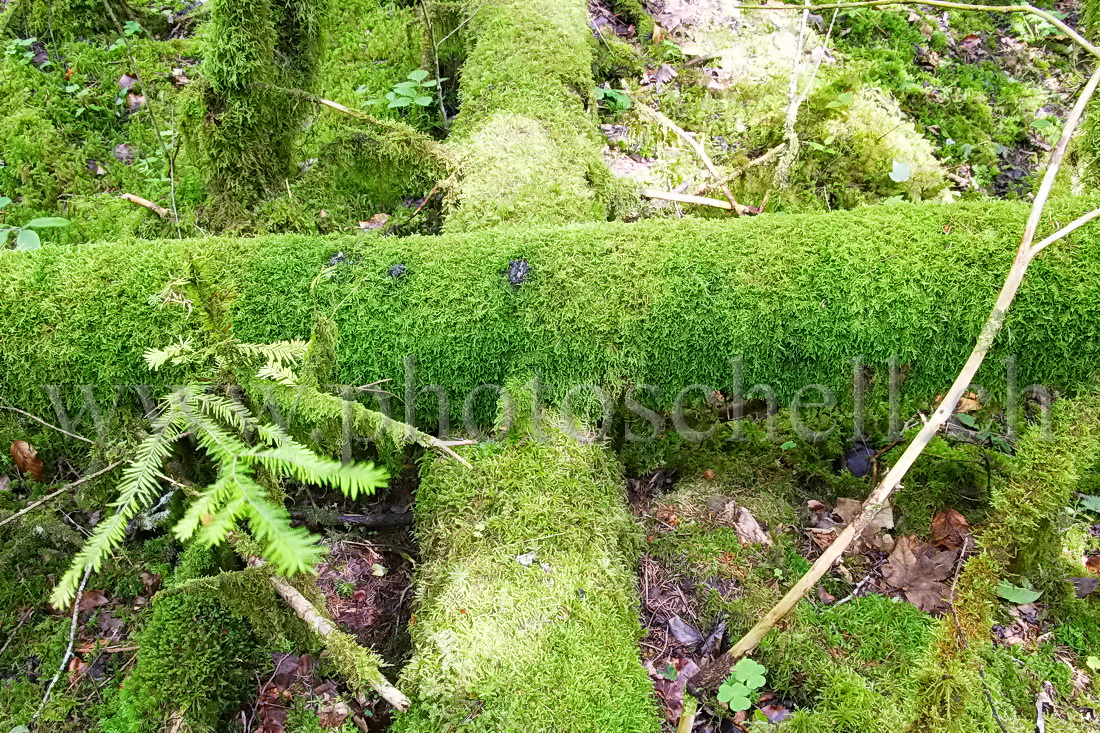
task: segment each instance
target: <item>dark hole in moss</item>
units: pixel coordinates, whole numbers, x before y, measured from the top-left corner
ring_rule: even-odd
[[[527,261],[522,259],[516,259],[509,262],[508,276],[509,282],[513,285],[518,286],[526,281],[531,272],[531,267]]]
[[[406,271],[406,265],[401,263],[392,265],[388,270],[387,277],[393,279],[397,279],[405,275]]]

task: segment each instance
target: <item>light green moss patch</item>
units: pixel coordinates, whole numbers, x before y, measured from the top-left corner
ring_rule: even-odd
[[[473,730],[590,731],[655,731],[660,728],[648,678],[637,659],[639,629],[634,573],[637,532],[625,508],[618,473],[599,446],[581,444],[555,430],[547,439],[487,444],[463,452],[474,464],[473,471],[446,460],[427,465],[417,500],[417,532],[425,562],[417,570],[418,597],[412,629],[414,656],[398,684],[415,699],[413,709],[395,722],[396,731]],[[529,566],[516,558],[533,552]]]

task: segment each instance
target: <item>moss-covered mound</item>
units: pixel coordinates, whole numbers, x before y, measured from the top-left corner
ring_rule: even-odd
[[[400,686],[415,699],[412,710],[398,719],[393,730],[422,732],[458,730],[625,733],[660,730],[649,680],[636,654],[640,630],[634,581],[638,532],[626,509],[618,472],[597,444],[584,444],[556,430],[546,430],[541,438],[483,445],[466,453],[475,466],[471,471],[447,460],[428,466],[416,500],[417,532],[425,562],[418,571],[419,594],[413,628],[414,658],[406,668]]]
[[[484,383],[504,384],[510,374],[537,373],[551,402],[583,382],[615,389],[634,384],[658,385],[664,406],[693,384],[736,393],[734,356],[743,355],[743,389],[765,382],[785,401],[807,385],[824,384],[842,399],[850,388],[855,357],[877,370],[876,388],[887,384],[888,360],[896,355],[907,397],[931,397],[949,383],[969,351],[1013,257],[1026,205],[903,205],[821,215],[760,217],[729,222],[691,221],[580,225],[552,230],[507,229],[433,238],[388,239],[279,237],[126,243],[0,254],[0,396],[14,404],[50,411],[45,385],[60,385],[60,397],[78,414],[83,401],[78,385],[94,385],[106,411],[116,396],[113,385],[178,384],[192,376],[178,369],[149,374],[140,354],[183,337],[205,338],[197,316],[174,304],[158,307],[165,284],[199,271],[212,298],[235,297],[230,308],[235,337],[256,343],[309,335],[313,307],[333,316],[341,329],[338,381],[359,384],[390,377],[395,394],[405,381],[406,356],[415,356],[415,386],[443,385],[457,419],[470,392]],[[1019,387],[1035,382],[1068,388],[1090,378],[1100,357],[1100,239],[1088,230],[1050,249],[1033,265],[1004,332],[978,381],[995,389],[1005,382],[1003,358],[1016,356]],[[1087,201],[1067,201],[1051,207],[1043,234],[1090,206]],[[434,424],[437,397],[425,391],[420,419]]]

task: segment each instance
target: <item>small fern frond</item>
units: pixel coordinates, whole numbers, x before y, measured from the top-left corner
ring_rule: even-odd
[[[298,384],[298,378],[296,373],[289,367],[275,361],[270,361],[258,370],[257,374],[257,378],[270,380],[287,387],[296,387]]]
[[[249,527],[254,537],[264,545],[264,555],[281,574],[290,575],[301,572],[313,572],[315,564],[323,557],[325,550],[317,544],[317,538],[302,527],[290,527],[290,515],[283,506],[273,503],[267,498],[265,490],[248,475],[238,473],[235,480],[244,503],[241,508],[242,514],[249,519]]]
[[[154,423],[160,428],[138,446],[136,458],[124,469],[118,497],[111,505],[117,511],[98,525],[54,590],[50,602],[58,609],[66,607],[72,600],[81,579],[88,567],[97,572],[105,557],[124,540],[127,524],[135,514],[154,500],[161,489],[157,473],[170,453],[172,445],[182,434],[170,409]]]
[[[369,494],[386,485],[388,474],[384,469],[367,463],[344,463],[319,456],[296,442],[288,439],[279,446],[266,450],[251,452],[247,456],[257,460],[274,473],[287,473],[302,481],[338,489],[353,500],[361,494]]]
[[[214,547],[224,541],[227,535],[236,528],[238,519],[244,515],[247,504],[235,481],[229,483],[232,498],[214,514],[209,517],[207,521],[195,535],[197,541],[202,545],[208,547]]]
[[[278,341],[270,344],[240,343],[236,344],[238,351],[247,356],[259,356],[281,365],[294,365],[300,363],[308,348],[308,342],[301,340]]]
[[[202,412],[224,423],[233,427],[245,435],[256,428],[256,421],[252,414],[243,404],[230,398],[208,393],[200,393],[193,396],[194,401],[198,404]]]
[[[203,522],[204,518],[213,516],[221,505],[225,503],[232,489],[229,485],[231,472],[226,470],[227,466],[223,466],[216,481],[195,497],[185,513],[173,529],[173,534],[182,542],[191,538]]]
[[[175,365],[185,363],[195,353],[190,339],[185,340],[181,337],[178,343],[169,345],[162,349],[147,349],[144,353],[144,358],[149,369],[155,372],[170,361]]]

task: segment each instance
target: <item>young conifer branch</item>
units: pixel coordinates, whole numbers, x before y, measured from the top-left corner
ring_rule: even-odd
[[[714,689],[726,678],[735,662],[750,653],[779,620],[786,616],[831,568],[886,504],[918,457],[951,416],[957,403],[967,390],[1003,325],[1009,308],[1014,300],[1031,261],[1050,242],[1043,240],[1038,247],[1032,245],[1047,201],[1071,138],[1100,81],[1100,64],[1086,84],[1068,117],[1061,137],[1052,152],[1051,159],[1037,193],[1013,263],[995,304],[970,356],[944,399],[899,459],[865,501],[862,513],[849,524],[815,562],[810,569],[764,617],[730,649],[704,667],[690,679],[689,686],[698,691]],[[1056,235],[1064,236],[1089,220],[1091,215],[1085,215]]]

